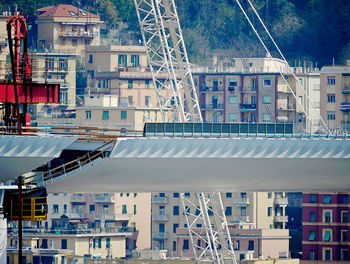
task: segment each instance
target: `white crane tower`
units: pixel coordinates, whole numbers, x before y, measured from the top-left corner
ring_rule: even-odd
[[[150,70],[152,74],[153,82],[157,94],[158,102],[162,115],[163,121],[184,122],[202,122],[202,118],[199,104],[184,41],[174,0],[134,0],[144,45],[146,49]],[[222,264],[234,264],[236,263],[229,231],[221,198],[220,193],[196,193],[192,200],[183,193],[181,195],[182,205],[187,224],[193,251],[197,263],[204,262]],[[210,215],[213,215],[214,221],[213,225],[211,221]],[[202,228],[197,229],[197,224],[201,224]]]

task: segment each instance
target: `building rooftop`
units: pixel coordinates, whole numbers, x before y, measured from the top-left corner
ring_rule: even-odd
[[[79,8],[72,5],[66,5],[60,4],[62,5],[45,7],[36,10],[37,13],[39,17],[60,17],[79,18],[99,18],[99,16]]]

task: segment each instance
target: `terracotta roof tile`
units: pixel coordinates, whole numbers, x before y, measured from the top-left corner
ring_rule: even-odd
[[[36,12],[44,12],[38,16],[40,17],[67,17],[88,18],[99,18],[99,16],[91,13],[84,10],[71,5],[60,5],[56,6],[48,7],[41,8],[36,10]]]

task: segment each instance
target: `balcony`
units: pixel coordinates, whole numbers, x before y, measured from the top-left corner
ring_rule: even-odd
[[[274,216],[274,222],[275,222],[279,223],[288,222],[288,216]]]
[[[74,195],[72,196],[71,197],[71,203],[86,203],[86,197],[84,196],[80,196]]]
[[[275,198],[274,200],[274,204],[279,206],[283,206],[283,207],[288,205],[288,198],[284,198],[280,197],[282,198]]]
[[[169,197],[167,196],[162,197],[154,196],[152,199],[152,203],[159,204],[167,204],[169,200]]]
[[[287,85],[278,85],[277,88],[277,92],[282,93],[290,94],[291,92]]]
[[[168,239],[169,235],[168,232],[153,232],[152,236],[153,238],[153,240],[163,240]]]
[[[86,38],[92,38],[98,36],[98,32],[94,32],[72,31],[61,31],[63,32],[59,32],[59,37],[63,37],[67,38],[71,37],[73,38],[77,37]]]
[[[96,195],[94,198],[94,202],[97,203],[114,203],[114,196],[112,195],[104,196],[106,195]]]
[[[95,220],[101,220],[118,221],[129,221],[133,219],[134,215],[130,214],[95,214],[94,217]]]
[[[201,109],[204,110],[223,110],[224,108],[223,104],[207,104],[205,105],[201,105]]]
[[[240,92],[243,93],[256,93],[256,88],[254,87],[240,87]]]
[[[224,91],[224,89],[220,87],[201,87],[200,92],[203,93],[223,93]]]
[[[296,105],[292,105],[284,103],[285,104],[281,103],[278,103],[277,105],[277,109],[280,111],[295,111],[296,107]]]
[[[346,112],[350,111],[350,103],[346,102],[347,103],[341,103],[340,111],[342,111]]]
[[[256,104],[245,104],[247,103],[243,104],[241,102],[240,107],[240,112],[255,112],[256,110]]]
[[[250,203],[250,202],[249,198],[245,197],[246,198],[238,198],[234,199],[234,202],[235,206],[240,207],[245,207],[249,205]]]
[[[157,215],[152,215],[152,221],[161,222],[163,222],[168,221],[169,217],[168,218],[168,214],[155,214]]]
[[[342,93],[345,94],[350,94],[350,85],[343,85],[342,89]]]
[[[234,216],[233,219],[233,221],[238,222],[247,222],[245,223],[249,222],[249,216]]]
[[[342,128],[345,130],[350,130],[350,121],[348,121],[342,120]]]

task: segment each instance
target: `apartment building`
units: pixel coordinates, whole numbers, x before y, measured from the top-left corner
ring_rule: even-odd
[[[87,11],[71,5],[65,5],[61,4],[57,6],[44,7],[36,10],[38,33],[37,47],[51,50],[73,50],[76,52],[80,52],[88,46],[96,46],[100,45],[100,26],[104,22],[100,21],[100,17]]]
[[[130,232],[131,234],[126,239],[126,246],[127,252],[130,256],[132,249],[149,249],[151,246],[151,193],[106,193],[104,194],[48,194],[48,220],[39,224],[40,228],[55,230],[80,230],[82,231],[90,229],[97,233],[110,232]]]
[[[252,193],[233,193],[229,192],[221,194],[226,216],[228,223],[238,222],[243,223],[251,223],[258,228],[269,229],[285,229],[285,225],[289,218],[285,214],[285,208],[288,204],[288,200],[283,193],[260,193],[256,192]],[[186,226],[186,220],[183,214],[183,210],[179,193],[152,193],[152,249],[167,249],[169,256],[176,256],[176,242],[177,244],[176,232],[177,228]],[[185,193],[185,196],[191,197],[195,193]]]
[[[241,59],[233,58],[227,63],[228,57],[223,61],[214,57],[214,66],[210,67],[201,67],[193,69],[193,75],[198,94],[204,120],[208,122],[290,122],[302,124],[305,123],[305,116],[302,109],[306,109],[306,100],[302,87],[296,82],[299,82],[302,86],[306,84],[307,75],[299,72],[297,81],[288,70],[285,63],[279,59],[269,58],[261,58]],[[292,90],[289,89],[286,83],[280,75],[280,70],[283,74]],[[292,91],[296,94],[297,101],[294,97]]]
[[[236,223],[232,224],[229,224],[229,229],[234,249],[236,260],[250,260],[260,258],[289,258],[289,231],[285,229],[284,230],[278,229],[267,229],[255,228],[253,224],[241,223]],[[176,249],[176,257],[187,257],[194,258],[192,245],[188,236],[188,232],[186,228],[177,228],[176,235],[176,245],[178,245]],[[194,241],[195,245],[200,245],[204,241],[198,240]],[[197,248],[197,254],[201,253]],[[201,232],[201,228],[196,231]]]
[[[4,12],[0,17],[0,72],[1,80],[2,78],[3,80],[7,73],[11,70],[9,66],[10,64],[9,52],[8,43],[7,24],[9,17],[8,12]]]
[[[76,66],[77,54],[62,52],[55,50],[48,52],[36,52],[30,53],[30,59],[32,60],[33,68],[33,81],[43,83],[60,83],[60,103],[56,105],[40,104],[30,106],[30,113],[38,117],[54,117],[61,116],[64,111],[74,109],[76,105]]]
[[[348,261],[349,259],[350,246],[349,237],[350,226],[348,217],[350,212],[349,201],[349,193],[303,193],[303,220],[302,224],[303,230],[302,253],[303,251],[302,260],[306,263],[318,263],[321,261],[326,261],[330,263],[336,263],[339,261]]]
[[[36,230],[34,231],[23,234],[23,253],[25,261],[22,263],[51,263],[62,264],[75,263],[84,264],[84,258],[121,258],[126,257],[126,237],[131,235],[131,233],[125,232],[101,233],[98,234],[86,232],[82,232],[70,230],[63,233],[58,232],[52,233],[41,230]],[[8,251],[8,263],[13,264],[18,263],[18,239],[17,235],[11,234],[8,238],[7,253]]]
[[[88,73],[89,79],[88,87],[90,88],[90,93],[95,93],[100,91],[92,88],[108,88],[107,80],[101,78],[97,83],[95,78],[98,72],[114,72],[123,71],[127,69],[127,71],[146,71],[147,65],[147,58],[144,46],[116,46],[113,45],[109,46],[94,46],[86,47],[85,52],[85,69]]]
[[[341,129],[348,132],[350,128],[350,60],[347,60],[347,64],[340,66],[331,66],[322,68],[320,74],[320,84],[321,88],[320,95],[320,109],[322,118],[325,120],[328,126],[331,130]]]

